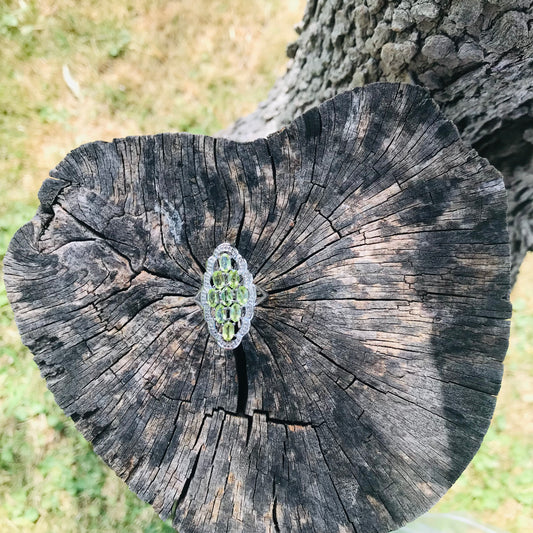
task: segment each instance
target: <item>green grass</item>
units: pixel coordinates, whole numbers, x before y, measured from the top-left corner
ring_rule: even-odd
[[[291,28],[303,12],[304,0],[231,0],[198,0],[194,2],[154,3],[147,0],[119,0],[111,2],[11,0],[0,4],[0,67],[3,73],[0,88],[0,260],[15,230],[33,217],[37,206],[37,191],[43,179],[68,151],[84,142],[136,134],[181,130],[199,133],[213,133],[251,110],[264,97],[276,76],[283,71],[283,47],[294,38]],[[172,531],[105,466],[56,405],[27,349],[21,344],[3,287],[0,283],[0,532],[5,533],[137,532],[152,533]],[[476,458],[436,509],[441,512],[466,511],[485,522],[514,533],[533,531],[533,426],[531,418],[533,381],[533,297],[533,260],[530,255],[515,290],[511,343],[504,381],[494,421]],[[81,87],[81,100],[71,93],[62,78],[62,66],[66,64]]]

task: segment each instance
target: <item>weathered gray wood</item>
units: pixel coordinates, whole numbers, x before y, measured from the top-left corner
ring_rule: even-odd
[[[416,83],[428,89],[447,117],[458,127],[463,139],[491,162],[504,176],[509,197],[508,220],[511,239],[512,277],[514,281],[526,252],[533,249],[533,0],[308,0],[305,16],[297,28],[300,37],[286,49],[290,60],[286,74],[278,80],[267,98],[254,113],[239,120],[221,135],[240,141],[266,135],[279,129],[310,108],[339,93],[357,86],[379,81]]]
[[[30,348],[57,401],[102,458],[163,517],[171,516],[179,532],[387,532],[426,511],[452,484],[476,452],[487,429],[499,389],[509,330],[509,247],[505,221],[505,189],[500,173],[460,141],[457,131],[423,90],[409,85],[377,84],[340,95],[312,110],[273,136],[246,143],[186,134],[166,134],[91,143],[72,151],[42,184],[39,214],[15,234],[5,259],[5,281],[23,342]],[[200,285],[205,261],[220,242],[231,242],[245,258],[256,281],[270,296],[255,312],[252,328],[234,354],[221,350],[210,337],[194,298]]]

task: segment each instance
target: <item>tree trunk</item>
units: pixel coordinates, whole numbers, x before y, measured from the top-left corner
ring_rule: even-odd
[[[406,81],[426,87],[448,118],[454,122],[464,139],[503,173],[508,193],[508,220],[511,242],[513,283],[526,251],[533,249],[533,57],[533,2],[529,0],[391,0],[309,0],[303,20],[297,27],[300,37],[286,49],[291,61],[285,75],[278,80],[268,97],[254,113],[238,121],[222,135],[239,140],[255,138],[275,131],[309,108],[349,88],[377,81]]]

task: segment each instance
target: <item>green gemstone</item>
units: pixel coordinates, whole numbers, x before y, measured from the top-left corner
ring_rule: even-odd
[[[208,290],[207,297],[207,301],[210,307],[214,307],[218,304],[218,300],[219,300],[217,291],[212,288]]]
[[[232,340],[234,336],[235,331],[234,328],[234,324],[231,322],[225,322],[222,328],[222,336],[224,340],[224,341],[228,342]]]
[[[239,304],[235,303],[231,306],[230,311],[230,320],[234,322],[238,322],[241,316],[241,308]]]
[[[234,290],[228,287],[226,287],[221,291],[220,296],[220,300],[223,305],[228,306],[233,302],[234,296]]]
[[[233,288],[237,288],[239,285],[240,277],[237,271],[235,270],[231,270],[228,275],[228,284]]]
[[[219,258],[219,262],[220,268],[221,270],[226,272],[230,270],[231,268],[231,258],[229,254],[225,253],[223,253]]]
[[[248,301],[249,294],[248,293],[248,289],[244,286],[239,286],[237,290],[236,300],[241,306],[245,305]]]
[[[227,316],[226,308],[221,304],[219,304],[215,309],[215,320],[219,323],[224,323],[226,320],[226,314]]]
[[[213,283],[216,288],[221,289],[225,284],[225,277],[224,273],[218,270],[213,273],[212,278]]]

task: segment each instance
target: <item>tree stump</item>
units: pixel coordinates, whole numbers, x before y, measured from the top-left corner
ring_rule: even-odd
[[[181,133],[126,138],[88,144],[73,150],[53,171],[40,190],[38,215],[15,234],[5,259],[5,281],[22,339],[32,352],[57,402],[111,468],[164,518],[171,516],[179,532],[383,532],[393,530],[425,512],[450,487],[475,454],[488,427],[500,384],[509,331],[509,256],[504,185],[500,173],[461,142],[455,126],[444,117],[423,89],[402,84],[375,84],[340,95],[311,110],[272,136],[245,143]],[[201,286],[207,257],[224,241],[234,246],[246,260],[255,283],[269,295],[256,307],[250,330],[234,350],[222,349],[209,332],[196,296]]]

